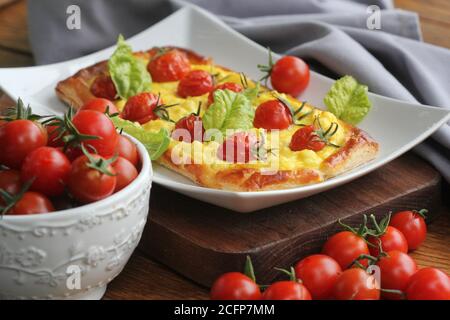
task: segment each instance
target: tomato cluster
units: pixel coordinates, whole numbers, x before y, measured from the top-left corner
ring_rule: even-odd
[[[20,215],[44,213],[97,201],[105,198],[127,186],[137,177],[140,164],[137,147],[131,140],[117,132],[115,126],[107,114],[116,113],[117,109],[111,101],[103,98],[97,98],[90,101],[77,112],[70,110],[63,118],[53,117],[48,119],[32,114],[30,108],[25,109],[20,99],[15,110],[2,119],[0,126],[0,144],[2,148],[0,155],[0,214]]]
[[[444,272],[435,268],[427,268],[419,269],[408,251],[416,249],[424,240],[426,235],[426,226],[424,220],[425,209],[420,211],[404,211],[396,213],[391,219],[390,214],[379,222],[371,214],[372,228],[368,227],[366,215],[363,223],[356,229],[339,222],[347,230],[336,233],[327,240],[322,249],[321,253],[308,256],[298,262],[290,270],[276,269],[289,275],[289,280],[277,281],[268,286],[258,286],[249,257],[246,262],[245,273],[233,272],[224,274],[215,281],[211,289],[211,300],[305,300],[317,299],[358,300],[401,299],[416,300],[450,300],[450,277]],[[372,271],[378,268],[379,277]]]

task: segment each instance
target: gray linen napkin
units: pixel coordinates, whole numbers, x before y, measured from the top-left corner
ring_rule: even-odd
[[[193,3],[214,13],[238,31],[277,52],[300,56],[310,61],[322,71],[337,76],[347,74],[355,76],[359,81],[368,85],[371,91],[387,96],[446,108],[450,108],[450,50],[445,49],[422,42],[417,14],[395,9],[391,0],[275,0],[96,0],[41,0],[28,2],[28,14],[31,43],[37,64],[42,64],[65,60],[91,53],[115,43],[117,34],[121,33],[128,37],[146,28],[187,3]],[[442,173],[446,180],[450,183],[450,124],[446,123],[429,139],[415,148],[416,152],[428,160]],[[81,30],[69,30],[66,26],[68,5],[77,4],[81,10]],[[381,30],[371,30],[367,29],[368,5],[377,5],[381,10]]]

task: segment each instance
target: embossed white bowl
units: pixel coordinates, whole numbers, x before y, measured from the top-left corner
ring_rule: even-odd
[[[152,178],[152,168],[149,156],[143,145],[133,139],[137,145],[141,157],[142,167],[140,174],[130,185],[117,193],[103,200],[87,205],[63,211],[26,216],[5,216],[0,219],[0,299],[101,299],[109,282],[121,272],[138,243],[147,219]]]

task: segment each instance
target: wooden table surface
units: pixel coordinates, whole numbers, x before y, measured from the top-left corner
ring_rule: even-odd
[[[182,277],[160,264],[145,257],[139,252],[135,252],[122,273],[109,285],[105,298],[110,299],[204,299],[208,297],[207,289],[199,286],[187,279]],[[26,0],[0,0],[0,67],[28,66],[34,63],[29,43],[26,19]],[[418,12],[422,26],[424,41],[444,47],[450,48],[450,1],[446,0],[395,0],[397,7]],[[443,207],[441,217],[429,226],[429,232],[426,242],[417,250],[411,254],[420,266],[434,266],[442,269],[450,274],[450,211],[448,207]],[[10,99],[0,92],[0,105],[5,105],[11,103]]]

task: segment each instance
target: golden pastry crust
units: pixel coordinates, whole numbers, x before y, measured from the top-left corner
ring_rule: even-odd
[[[344,124],[347,136],[345,144],[329,157],[325,158],[319,168],[315,169],[304,168],[293,170],[279,170],[265,174],[256,168],[236,166],[231,164],[225,168],[217,170],[206,164],[179,164],[173,161],[172,154],[173,149],[169,148],[158,160],[160,164],[186,177],[200,185],[205,187],[236,191],[257,191],[286,189],[320,182],[329,179],[370,161],[376,157],[379,146],[369,135],[360,129],[348,124]],[[75,108],[79,108],[94,97],[90,91],[90,85],[95,77],[107,73],[107,62],[103,61],[81,70],[72,76],[58,83],[56,90],[58,97],[67,104]],[[201,56],[192,51],[181,48],[176,48],[185,52],[192,63],[211,63],[210,59]],[[147,51],[134,53],[148,59],[154,54],[156,49],[152,49]]]

